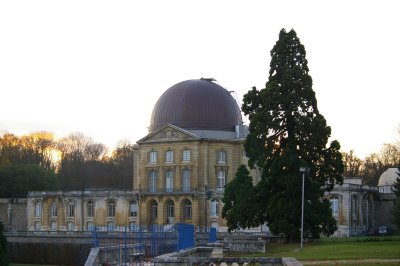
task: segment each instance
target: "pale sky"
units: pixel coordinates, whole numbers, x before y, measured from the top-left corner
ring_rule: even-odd
[[[231,91],[235,91],[240,102],[244,94],[253,87],[263,88],[268,77],[271,50],[277,40],[280,29],[294,29],[307,51],[307,57],[319,108],[332,128],[332,139],[340,141],[343,151],[353,150],[361,158],[370,153],[379,151],[383,143],[394,143],[400,136],[396,133],[400,122],[400,90],[399,86],[400,64],[399,1],[319,1],[187,1],[99,1],[71,0],[65,1],[5,0],[0,3],[0,131],[19,135],[43,130],[52,132],[61,138],[75,132],[80,132],[113,149],[119,140],[127,139],[134,143],[146,135],[153,106],[164,91],[180,81],[204,77],[216,79],[220,85]]]

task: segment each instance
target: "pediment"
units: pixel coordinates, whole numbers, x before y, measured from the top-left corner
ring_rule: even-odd
[[[145,137],[138,141],[139,145],[141,143],[167,141],[175,141],[192,140],[196,140],[200,139],[200,136],[178,127],[171,124],[168,124],[156,131],[149,134]]]

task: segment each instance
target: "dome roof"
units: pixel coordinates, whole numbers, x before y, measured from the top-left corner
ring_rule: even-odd
[[[399,176],[397,173],[399,172],[398,168],[389,168],[381,175],[379,179],[378,186],[393,186],[396,181],[396,180]]]
[[[205,79],[200,79],[183,81],[174,85],[162,94],[155,105],[152,112],[149,130],[149,132],[155,131],[167,124],[172,124],[184,129],[203,130],[235,131],[235,125],[242,125],[242,120],[241,111],[237,103],[228,91],[219,85],[214,83],[212,79]]]

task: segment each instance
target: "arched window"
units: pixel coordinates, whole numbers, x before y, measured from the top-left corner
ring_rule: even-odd
[[[51,208],[51,217],[57,217],[57,205],[54,201],[54,203],[52,203]]]
[[[219,203],[217,199],[213,199],[211,202],[211,206],[210,215],[212,217],[218,217],[219,215]]]
[[[158,203],[154,200],[153,199],[150,205],[150,221],[151,219],[150,223],[155,223],[157,221],[158,211]]]
[[[185,162],[190,162],[191,156],[190,151],[189,149],[185,149],[184,151],[183,149],[182,157],[182,161]]]
[[[165,172],[165,178],[166,192],[173,192],[173,172],[172,170],[168,170],[166,171]]]
[[[39,202],[38,201],[35,205],[35,217],[37,217],[37,218],[41,217],[41,203]]]
[[[190,170],[188,169],[184,169],[182,173],[182,176],[183,192],[190,192]]]
[[[338,216],[339,214],[340,208],[339,204],[339,200],[337,196],[333,196],[330,200],[331,206],[332,215],[334,216]]]
[[[87,204],[87,216],[90,217],[94,217],[94,202],[91,200],[89,200]]]
[[[174,222],[175,212],[175,203],[171,200],[169,200],[167,206],[167,211],[168,223],[170,224]]]
[[[192,217],[192,205],[190,201],[190,200],[185,199],[183,203],[183,215],[184,219],[191,219]]]
[[[150,170],[149,173],[149,191],[154,193],[155,192],[157,191],[157,174],[155,170]]]
[[[130,202],[130,217],[137,217],[138,209],[138,204],[136,200],[134,200]]]
[[[69,201],[68,206],[68,211],[67,216],[70,217],[74,217],[75,209],[74,203],[71,201]]]
[[[115,217],[116,204],[114,200],[110,200],[112,201],[109,201],[107,207],[107,211],[108,217]]]

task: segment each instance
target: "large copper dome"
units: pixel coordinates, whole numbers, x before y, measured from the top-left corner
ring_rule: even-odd
[[[159,129],[166,124],[172,124],[184,129],[203,130],[235,131],[235,125],[242,125],[242,118],[240,109],[236,101],[226,89],[215,83],[210,79],[200,79],[198,80],[187,80],[176,84],[163,93],[153,108],[149,130],[151,132]]]

